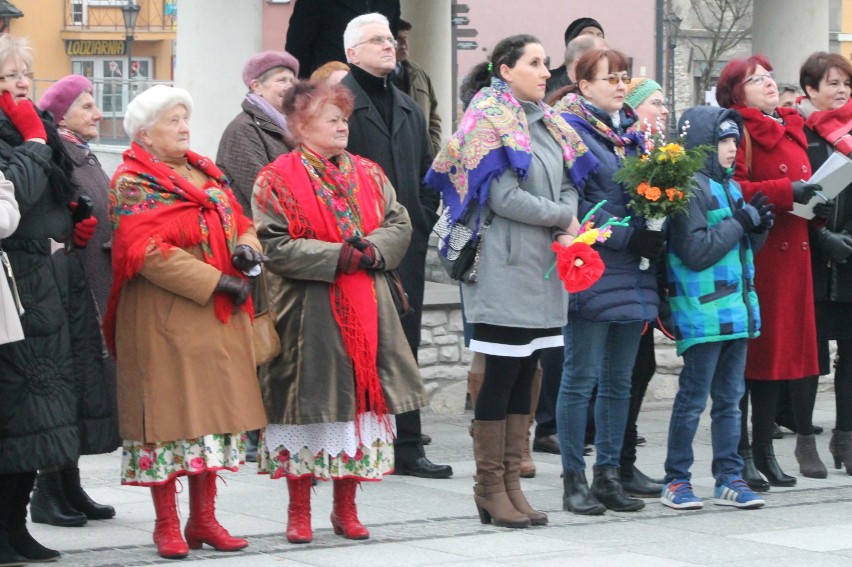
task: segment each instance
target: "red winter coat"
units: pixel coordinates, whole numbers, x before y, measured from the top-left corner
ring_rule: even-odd
[[[763,192],[775,206],[777,218],[765,244],[755,256],[755,284],[759,298],[762,324],[761,336],[749,342],[745,378],[755,380],[779,380],[796,379],[819,374],[808,227],[808,221],[792,214],[792,180],[808,180],[812,173],[806,151],[807,144],[803,129],[804,121],[794,109],[779,108],[778,112],[786,124],[782,124],[754,108],[733,106],[742,115],[749,139],[741,143],[737,156],[734,178],[741,184],[745,200],[749,200],[757,191]],[[751,148],[751,169],[747,167],[746,153],[748,144]]]

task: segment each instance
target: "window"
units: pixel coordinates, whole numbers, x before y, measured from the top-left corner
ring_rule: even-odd
[[[89,58],[73,58],[72,63],[72,72],[83,75],[90,79],[95,86],[97,104],[107,117],[117,117],[122,116],[129,101],[139,93],[149,87],[152,76],[153,62],[151,58],[133,58],[129,82],[126,73],[127,59],[122,57],[93,57]]]

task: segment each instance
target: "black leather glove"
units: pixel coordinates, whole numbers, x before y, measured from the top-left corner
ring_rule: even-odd
[[[232,295],[235,308],[245,303],[250,293],[250,284],[242,278],[230,275],[222,274],[213,292],[218,292],[227,293]]]
[[[852,236],[844,232],[833,232],[824,227],[818,230],[816,234],[820,249],[834,261],[838,263],[845,263],[852,252]]]
[[[664,237],[662,232],[640,228],[634,228],[633,232],[628,242],[628,249],[632,252],[637,254],[650,260],[655,260],[661,257],[664,251]]]
[[[827,202],[822,202],[818,203],[814,206],[813,211],[816,217],[824,219],[831,217],[834,213],[836,204],[834,200],[831,200]]]
[[[244,243],[236,246],[235,250],[231,258],[232,264],[237,270],[248,273],[254,268],[267,260],[267,257]]]
[[[813,184],[803,181],[792,181],[793,201],[800,204],[807,204],[815,195],[817,191],[821,191],[822,187],[817,184]]]

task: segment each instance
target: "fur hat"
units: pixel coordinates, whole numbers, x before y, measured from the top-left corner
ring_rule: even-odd
[[[662,91],[662,87],[655,81],[647,78],[638,77],[634,77],[628,86],[628,93],[625,98],[625,102],[631,109],[635,109],[651,95],[657,91]]]
[[[153,86],[139,94],[128,104],[124,119],[124,129],[131,140],[136,139],[140,130],[150,127],[167,111],[178,105],[183,105],[191,116],[192,110],[192,98],[185,89],[161,85]]]
[[[81,75],[73,74],[65,77],[59,80],[45,90],[40,99],[38,105],[42,110],[49,111],[53,116],[56,123],[62,120],[70,107],[74,102],[84,91],[93,94],[93,86],[89,79]]]
[[[588,27],[594,27],[600,30],[603,35],[604,31],[600,23],[592,18],[585,17],[576,19],[569,24],[564,33],[565,46],[573,39],[578,36],[582,30]]]
[[[719,125],[717,135],[717,140],[720,141],[733,136],[739,143],[740,135],[740,131],[736,121],[729,119],[725,119]]]
[[[299,63],[297,59],[286,51],[265,51],[253,55],[245,64],[242,74],[242,80],[248,89],[252,81],[257,79],[266,72],[276,67],[283,67],[291,70],[297,77],[299,72]]]

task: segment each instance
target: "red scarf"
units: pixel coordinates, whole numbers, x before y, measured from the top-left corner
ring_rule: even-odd
[[[143,265],[146,254],[152,245],[167,256],[172,248],[185,248],[201,244],[205,261],[225,274],[245,278],[232,264],[231,257],[239,236],[252,226],[234,197],[223,174],[210,159],[188,151],[186,156],[189,164],[207,175],[210,180],[201,190],[134,142],[123,155],[124,161],[117,169],[111,182],[110,211],[114,229],[112,248],[113,281],[103,325],[108,348],[115,354],[115,318],[120,295],[124,283],[135,277]],[[214,295],[214,309],[217,318],[224,323],[228,323],[234,307],[231,294],[219,292]],[[249,314],[253,313],[251,298],[240,309]]]
[[[356,234],[365,237],[382,224],[384,217],[384,200],[382,190],[384,174],[376,164],[345,152],[339,157],[338,166],[302,147],[280,157],[260,172],[257,182],[261,189],[257,196],[257,204],[265,211],[270,205],[273,211],[286,217],[291,237],[339,243]],[[373,277],[370,273],[360,270],[352,274],[338,274],[329,289],[329,299],[335,319],[340,329],[344,347],[353,364],[356,390],[356,428],[358,423],[357,415],[370,411],[391,430],[388,412],[377,369],[378,333],[378,309]]]
[[[835,149],[845,155],[852,153],[852,110],[852,98],[840,108],[813,112],[806,120],[806,125],[835,147]]]

